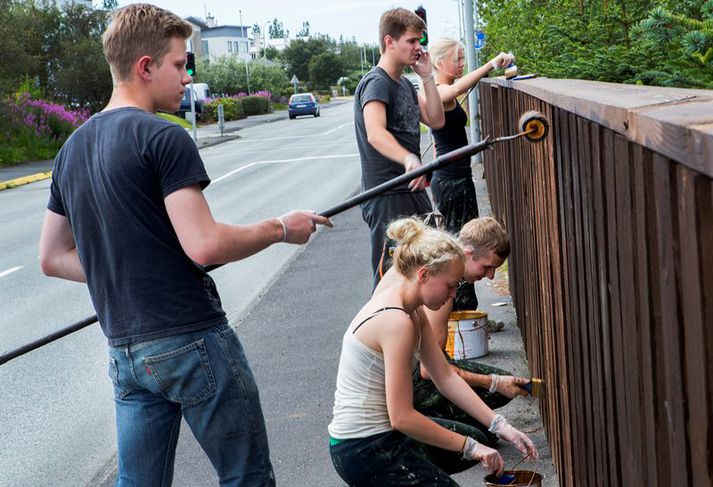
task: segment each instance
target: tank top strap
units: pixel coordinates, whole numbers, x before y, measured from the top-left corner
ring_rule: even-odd
[[[360,327],[366,322],[377,315],[384,311],[389,310],[400,310],[406,313],[404,309],[400,307],[384,307],[375,311],[361,322],[355,327],[352,333],[354,334],[358,329]]]

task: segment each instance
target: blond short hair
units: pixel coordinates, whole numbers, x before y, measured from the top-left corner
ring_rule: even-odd
[[[437,64],[447,61],[453,50],[462,47],[460,41],[449,38],[440,38],[431,44],[429,51],[434,68],[438,71],[438,67]],[[457,57],[457,50],[456,55]]]
[[[105,57],[110,67],[114,81],[129,81],[132,76],[132,65],[142,56],[150,56],[159,66],[170,49],[170,40],[174,38],[188,39],[193,31],[190,24],[171,12],[149,4],[140,4],[136,3],[117,10],[113,13],[111,22],[102,36],[103,49]]]
[[[387,34],[397,40],[408,30],[411,29],[421,32],[426,29],[426,25],[422,19],[412,11],[402,8],[396,8],[387,11],[382,14],[379,24],[380,50],[382,54],[386,51],[386,45],[384,39]]]
[[[409,277],[414,271],[423,266],[427,267],[430,271],[436,274],[446,269],[452,261],[464,261],[464,255],[460,245],[454,237],[448,233],[428,226],[423,222],[415,218],[404,218],[395,221],[389,225],[387,232],[388,237],[396,241],[398,245],[393,256],[393,267],[400,273]]]
[[[502,225],[495,219],[491,217],[481,217],[470,220],[462,227],[457,239],[464,245],[472,248],[476,254],[484,254],[491,250],[503,260],[508,257],[510,252],[510,246],[508,237]]]

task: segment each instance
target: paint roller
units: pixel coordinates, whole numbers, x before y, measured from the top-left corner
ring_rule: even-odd
[[[524,113],[520,118],[518,124],[519,132],[513,135],[496,138],[491,140],[487,138],[479,142],[467,145],[438,157],[433,161],[413,171],[399,176],[346,200],[340,204],[319,213],[321,215],[329,218],[364,202],[387,191],[419,177],[444,167],[462,158],[471,156],[500,143],[524,137],[531,142],[539,142],[547,136],[549,129],[549,123],[542,113],[533,110]]]

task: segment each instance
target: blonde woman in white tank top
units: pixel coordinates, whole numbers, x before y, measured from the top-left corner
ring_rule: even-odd
[[[525,455],[537,456],[536,449],[528,437],[508,424],[502,416],[495,414],[449,366],[433,335],[423,308],[436,310],[453,297],[464,270],[463,252],[455,239],[447,233],[428,227],[417,219],[401,219],[389,225],[388,236],[398,242],[391,269],[387,272],[369,301],[360,311],[345,332],[337,379],[333,419],[329,426],[330,452],[336,471],[351,486],[424,485],[457,485],[450,475],[480,462],[491,472],[501,472],[505,465],[499,453],[472,438],[483,434],[475,427],[464,425],[464,430],[454,427],[444,427],[414,409],[411,374],[419,359],[442,394],[501,438],[512,443]]]

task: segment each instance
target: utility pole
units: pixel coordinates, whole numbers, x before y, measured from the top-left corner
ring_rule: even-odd
[[[477,17],[478,13],[478,0],[465,0],[464,5],[464,18],[468,71],[473,71],[479,67],[478,60],[479,56],[475,48],[475,40],[474,25],[479,23]],[[481,140],[478,92],[477,87],[470,92],[468,99],[469,109],[471,144]],[[476,156],[476,163],[480,163],[481,159],[480,152]]]
[[[250,95],[250,88],[249,71],[247,58],[244,58],[246,73],[247,85],[248,95]],[[244,28],[243,25],[242,12],[240,8],[239,11],[240,23],[241,33],[241,37],[243,37],[248,38],[245,34]],[[238,56],[240,56],[240,50],[238,47]]]

